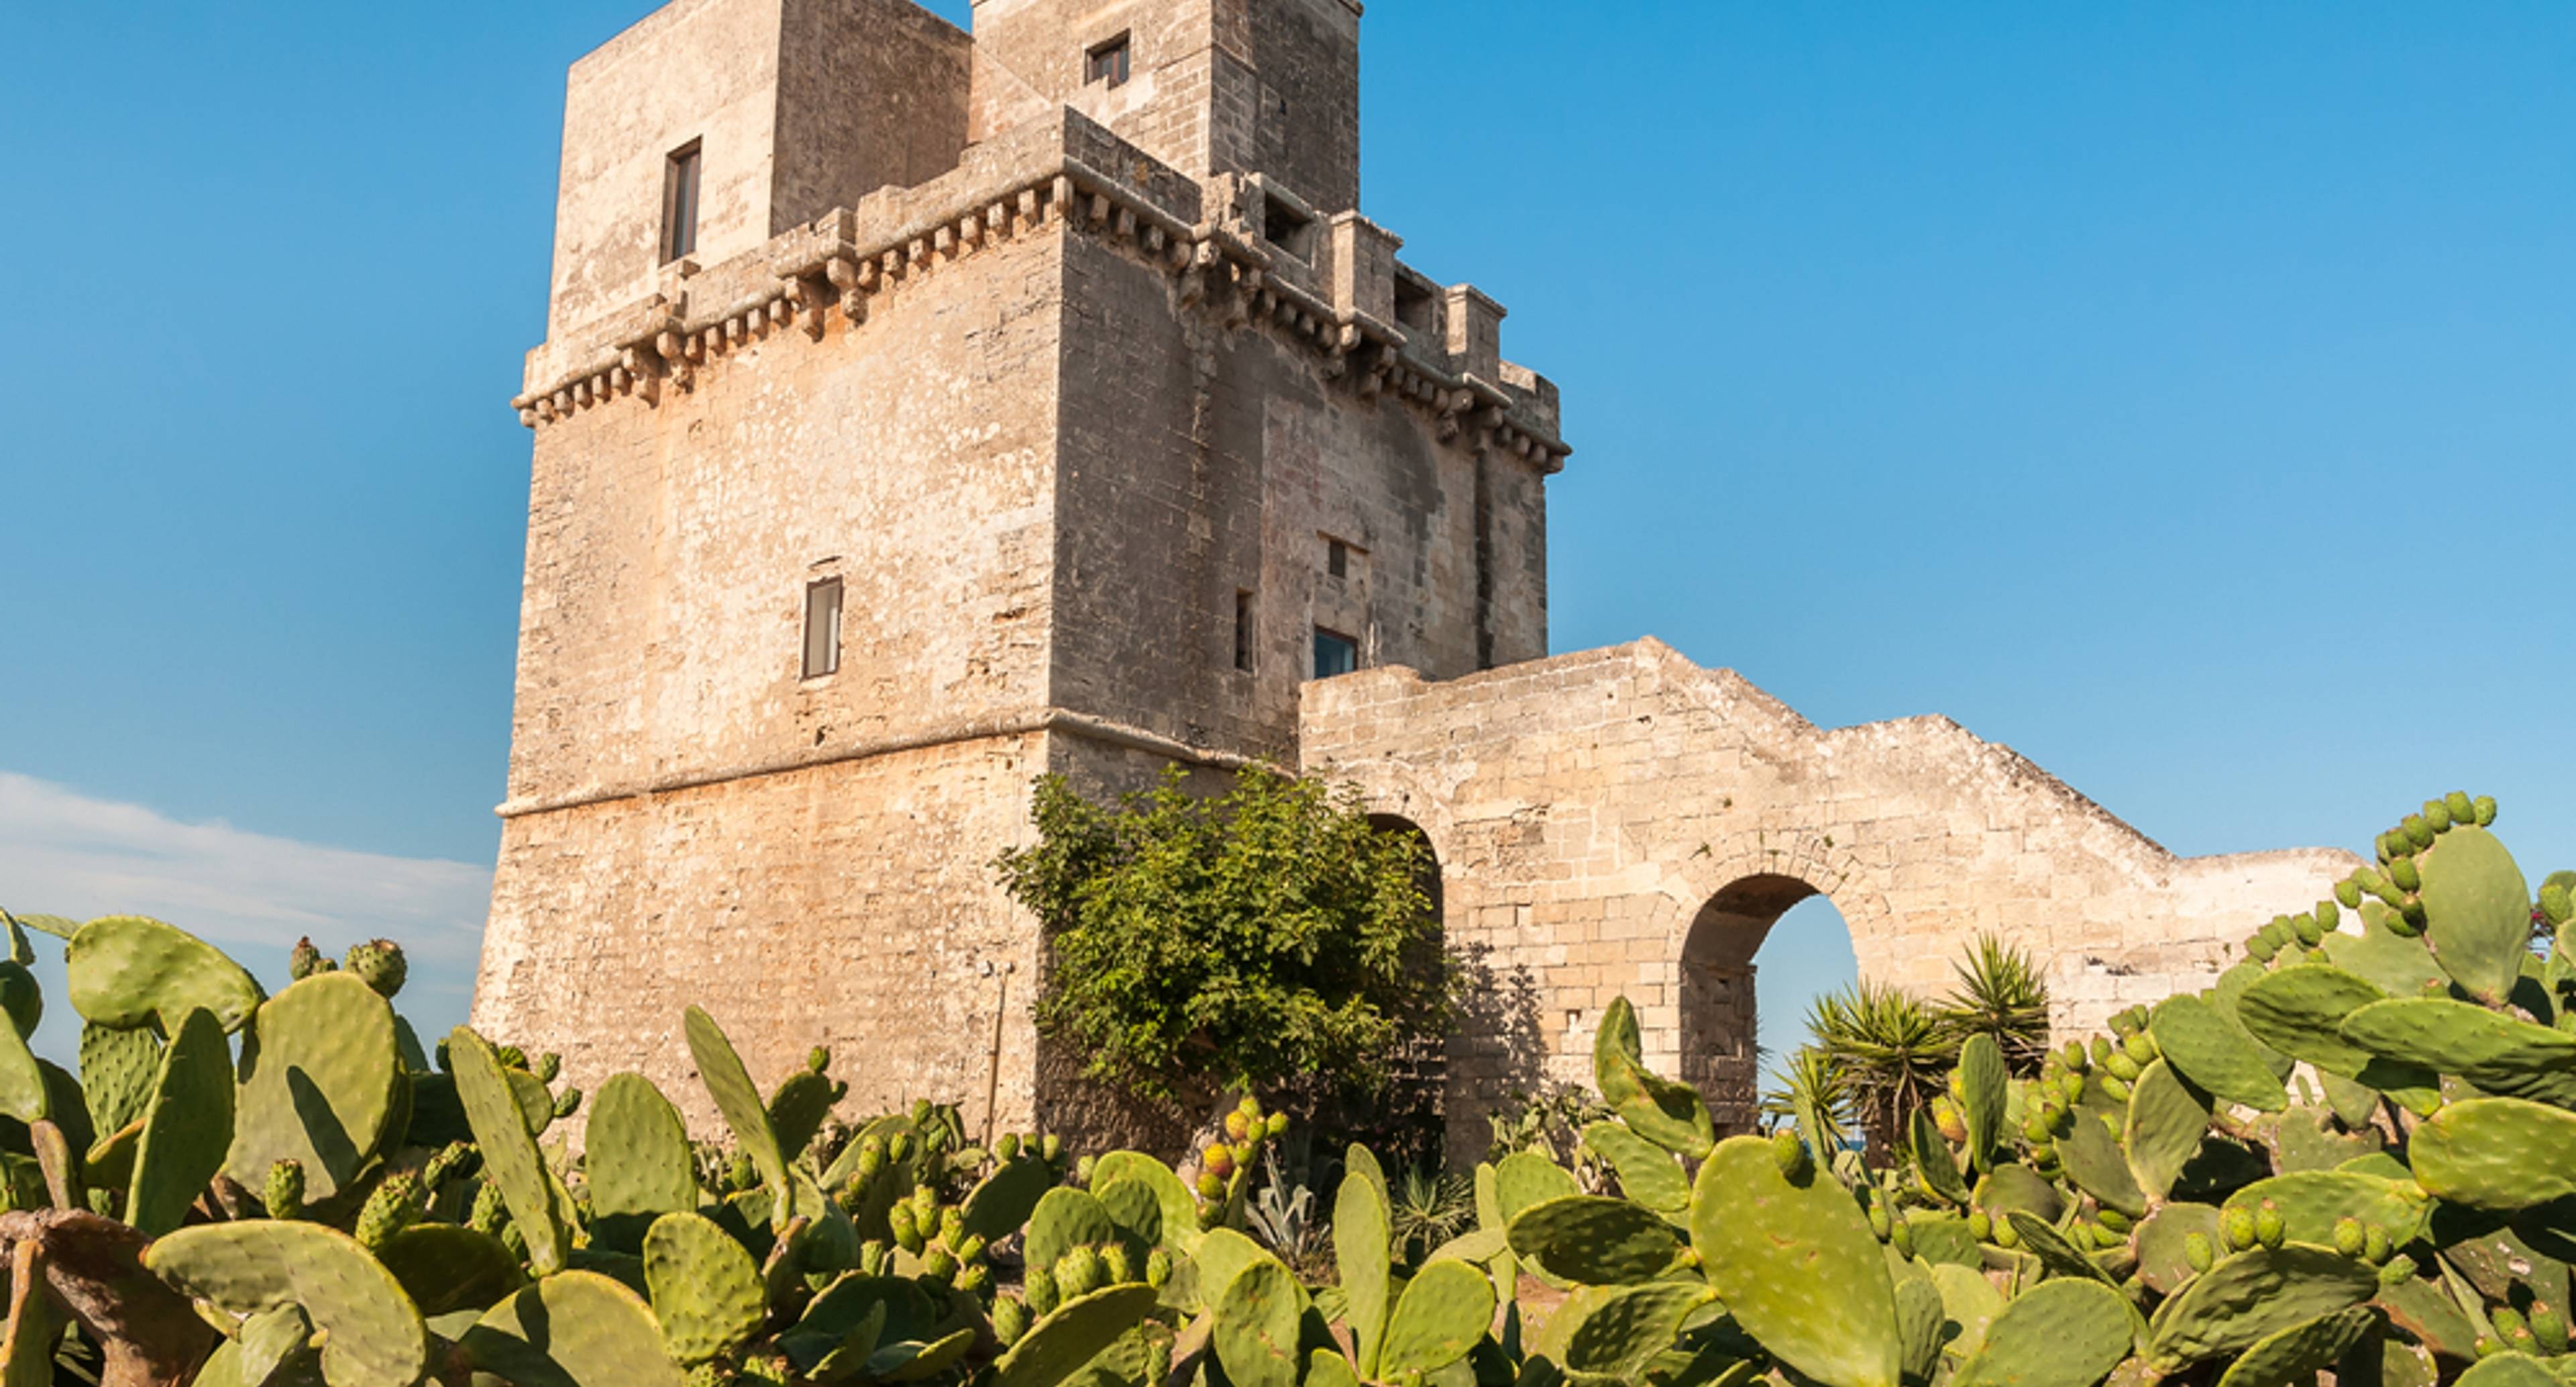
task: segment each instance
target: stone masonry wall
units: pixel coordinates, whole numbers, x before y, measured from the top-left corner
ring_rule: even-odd
[[[1755,1082],[1750,961],[1773,920],[1797,899],[1824,893],[1842,913],[1864,976],[1928,994],[1946,989],[1959,950],[1987,931],[2025,949],[2047,974],[2059,1028],[2093,1029],[2114,1010],[2209,982],[2228,942],[2275,913],[2308,909],[2354,862],[2325,849],[2179,859],[2021,758],[1937,717],[1822,731],[1729,671],[1705,671],[1653,640],[1428,684],[1402,669],[1371,670],[1307,687],[1300,736],[1307,771],[1360,784],[1373,810],[1409,819],[1426,831],[1443,865],[1448,943],[1487,979],[1480,1014],[1452,1046],[1448,1117],[1453,1143],[1481,1141],[1481,1114],[1516,1091],[1587,1078],[1590,1041],[1605,1006],[1623,992],[1638,1006],[1648,1061],[1701,1082],[1728,1124],[1749,1124]]]

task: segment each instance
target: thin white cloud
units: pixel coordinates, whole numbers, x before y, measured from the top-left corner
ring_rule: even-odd
[[[185,824],[143,806],[93,798],[58,784],[0,771],[0,904],[14,911],[56,914],[78,920],[105,914],[142,914],[169,921],[227,950],[271,987],[282,986],[286,952],[303,935],[334,954],[359,941],[383,936],[404,945],[412,978],[399,1003],[425,1036],[437,1034],[464,1017],[489,896],[491,869],[463,863],[363,853],[244,831],[220,822]],[[59,987],[59,949],[38,944],[49,1005],[40,1047],[61,1059],[78,1032]]]

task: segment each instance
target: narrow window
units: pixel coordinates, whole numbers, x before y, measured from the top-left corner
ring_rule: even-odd
[[[1125,84],[1131,76],[1131,43],[1129,34],[1122,34],[1089,50],[1086,56],[1085,84],[1105,84],[1112,89]]]
[[[842,579],[836,577],[810,582],[806,595],[803,653],[803,678],[812,679],[837,673],[840,654],[840,625],[843,589]]]
[[[1314,677],[1318,679],[1329,678],[1355,671],[1358,667],[1359,646],[1355,638],[1317,626],[1314,633]]]
[[[1249,591],[1238,591],[1235,599],[1234,666],[1236,670],[1249,673],[1253,671],[1253,593]]]
[[[1437,306],[1432,288],[1408,275],[1400,274],[1395,280],[1395,310],[1399,325],[1409,334],[1429,337],[1436,333]]]
[[[1327,539],[1326,569],[1329,576],[1336,579],[1348,578],[1350,547],[1344,541],[1337,539]]]
[[[670,154],[667,162],[662,245],[662,259],[665,264],[694,254],[697,246],[701,157],[701,142],[693,141]]]

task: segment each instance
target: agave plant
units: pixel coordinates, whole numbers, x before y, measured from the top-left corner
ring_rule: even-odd
[[[1848,1148],[1854,1132],[1851,1094],[1830,1056],[1814,1045],[1802,1045],[1772,1074],[1779,1086],[1764,1094],[1761,1110],[1767,1131],[1796,1130],[1801,1122],[1812,1122],[1817,1130],[1812,1134],[1830,1149]]]
[[[1894,987],[1863,980],[1845,991],[1821,996],[1811,1006],[1807,1026],[1836,1079],[1849,1094],[1853,1112],[1874,1149],[1884,1149],[1910,1123],[1913,1113],[1942,1092],[1960,1045],[1934,1007]]]
[[[1943,1002],[1938,1018],[1955,1045],[1973,1034],[1993,1036],[2013,1077],[2027,1077],[2036,1074],[2049,1049],[2049,996],[2044,980],[2025,953],[1990,934],[1981,934],[1964,959],[1952,965],[1959,981]]]
[[[1477,1214],[1474,1182],[1468,1176],[1417,1166],[1410,1168],[1389,1188],[1392,1244],[1400,1261],[1416,1265],[1434,1250],[1474,1226]]]

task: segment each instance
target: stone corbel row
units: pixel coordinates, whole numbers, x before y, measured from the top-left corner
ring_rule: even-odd
[[[1571,449],[1512,424],[1507,393],[1474,375],[1450,375],[1405,352],[1406,333],[1363,312],[1342,310],[1314,293],[1273,275],[1271,252],[1214,223],[1187,224],[1106,175],[1068,157],[1059,172],[883,245],[863,249],[843,235],[797,239],[772,266],[775,283],[689,322],[672,314],[550,386],[513,401],[530,428],[630,395],[658,405],[663,387],[690,390],[696,369],[793,324],[819,342],[829,309],[837,306],[851,325],[864,323],[872,296],[1059,219],[1135,247],[1148,261],[1179,277],[1183,305],[1201,306],[1223,285],[1224,319],[1233,328],[1260,322],[1326,356],[1328,377],[1355,376],[1363,399],[1390,394],[1432,415],[1439,439],[1451,442],[1472,427],[1483,445],[1556,473]]]

